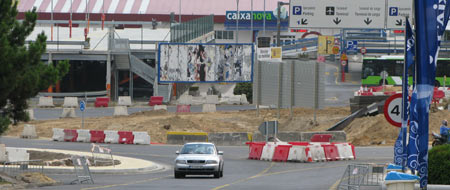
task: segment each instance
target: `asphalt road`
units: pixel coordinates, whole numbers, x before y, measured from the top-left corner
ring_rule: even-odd
[[[111,146],[114,154],[148,160],[168,166],[166,170],[145,174],[94,174],[95,184],[70,185],[69,183],[76,178],[74,174],[63,174],[55,175],[49,174],[49,176],[64,183],[64,185],[60,186],[43,187],[38,189],[62,189],[66,190],[79,189],[87,190],[94,189],[120,190],[145,189],[172,189],[195,190],[244,189],[258,189],[262,190],[285,189],[295,189],[326,190],[336,186],[336,182],[340,179],[344,172],[347,165],[351,163],[385,163],[392,160],[393,151],[392,147],[356,147],[357,159],[349,161],[320,162],[314,163],[285,163],[250,160],[246,159],[248,152],[248,148],[244,146],[227,146],[218,148],[224,152],[225,165],[223,178],[216,179],[211,176],[189,176],[184,179],[174,179],[172,164],[176,156],[174,153],[182,146],[168,145],[125,145],[115,144]],[[57,149],[84,151],[88,152],[90,149],[90,143],[55,142],[47,140],[34,140],[10,138],[2,137],[0,141],[10,147],[23,147]]]

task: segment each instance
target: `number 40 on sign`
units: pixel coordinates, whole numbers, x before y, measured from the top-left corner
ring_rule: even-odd
[[[396,94],[391,96],[385,101],[384,108],[384,115],[387,121],[391,124],[397,127],[401,127],[402,104],[402,94]]]

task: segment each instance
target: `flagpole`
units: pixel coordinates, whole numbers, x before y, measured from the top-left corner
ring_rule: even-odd
[[[401,114],[402,122],[402,126],[400,132],[401,132],[402,140],[402,150],[403,148],[402,157],[402,171],[405,172],[406,161],[407,157],[405,155],[407,152],[406,141],[407,131],[406,133],[407,127],[407,121],[408,117],[407,108],[408,102],[407,104],[408,90],[408,64],[407,60],[409,60],[407,57],[407,53],[408,35],[407,37],[408,26],[407,21],[408,23],[408,16],[405,16],[404,38],[404,59],[403,70],[402,93],[402,116]]]

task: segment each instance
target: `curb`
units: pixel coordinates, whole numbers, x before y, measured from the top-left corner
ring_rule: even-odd
[[[89,167],[90,172],[93,174],[138,174],[149,173],[166,170],[168,166],[156,163],[151,161],[135,158],[116,155],[113,155],[115,160],[121,161],[121,163],[132,162],[132,164],[139,164],[138,167],[129,166],[124,168],[115,168],[121,165],[117,165],[114,167],[110,166],[98,167]],[[44,166],[44,173],[58,174],[59,173],[74,173],[74,166]],[[45,149],[29,148],[25,148],[28,150],[43,151],[75,155],[88,156],[92,156],[91,152],[74,151],[70,151],[54,149]],[[145,165],[142,168],[141,165]]]

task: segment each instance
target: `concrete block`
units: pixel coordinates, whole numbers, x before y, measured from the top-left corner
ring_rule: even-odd
[[[25,124],[24,127],[23,131],[20,137],[23,138],[29,138],[31,139],[38,138],[36,131],[36,130],[35,126],[27,124]]]
[[[249,103],[247,100],[246,94],[242,94],[240,99],[240,103],[244,105],[248,105]]]
[[[65,97],[64,100],[63,107],[68,108],[74,108],[78,107],[78,98],[76,97]]]
[[[188,105],[192,105],[192,99],[193,99],[192,95],[182,95],[178,100],[178,104]]]
[[[231,104],[239,104],[237,105],[241,104],[241,95],[236,95],[232,96],[228,98],[228,102],[226,103]]]
[[[131,97],[129,96],[119,96],[118,101],[118,105],[121,106],[130,106],[132,105],[131,101]]]
[[[251,141],[252,136],[251,133],[208,133],[208,141],[220,146],[240,146],[245,145],[246,142]]]
[[[32,109],[27,109],[26,112],[28,115],[30,120],[35,120],[34,114],[34,110]]]
[[[167,112],[167,105],[154,105],[153,111],[154,109],[155,111],[158,110],[166,110]]]
[[[26,149],[20,148],[6,147],[7,161],[8,162],[14,162],[25,161],[29,161],[29,154]]]
[[[5,144],[0,144],[0,162],[5,162],[7,161],[6,148]]]
[[[331,142],[347,142],[346,139],[346,133],[343,131],[320,131],[318,132],[301,132],[301,137],[302,141],[307,141],[309,142],[311,138],[314,134],[330,134],[332,135]]]
[[[80,142],[90,142],[91,137],[90,130],[84,129],[77,129],[77,134],[78,132],[77,140],[75,141]]]
[[[51,129],[53,130],[53,134],[52,139],[54,141],[59,141],[63,142],[64,141],[64,137],[65,133],[64,134],[64,129],[56,128]]]
[[[202,132],[167,132],[167,144],[184,144],[188,142],[208,142],[208,133]]]
[[[150,144],[151,141],[150,137],[147,132],[133,132],[134,137],[133,144]]]
[[[62,114],[61,114],[60,118],[75,118],[76,116],[75,112],[75,108],[63,108]]]
[[[119,140],[119,136],[118,131],[106,130],[104,131],[105,135],[105,141],[103,142],[108,143],[118,143]]]
[[[207,95],[206,98],[206,103],[209,104],[218,104],[219,102],[219,100],[218,95]]]
[[[117,116],[124,116],[128,115],[127,107],[125,106],[115,106],[114,109],[114,114],[112,115]]]
[[[279,139],[282,141],[287,142],[297,142],[302,141],[301,136],[301,132],[292,132],[286,131],[284,132],[278,132],[277,137]],[[265,141],[265,136],[264,136],[259,132],[255,132],[253,135],[253,141]],[[269,137],[271,137],[270,135]]]
[[[202,107],[202,112],[216,112],[216,105],[214,104],[203,104]]]
[[[53,101],[53,97],[39,97],[39,99],[38,106],[41,107],[54,107]]]

